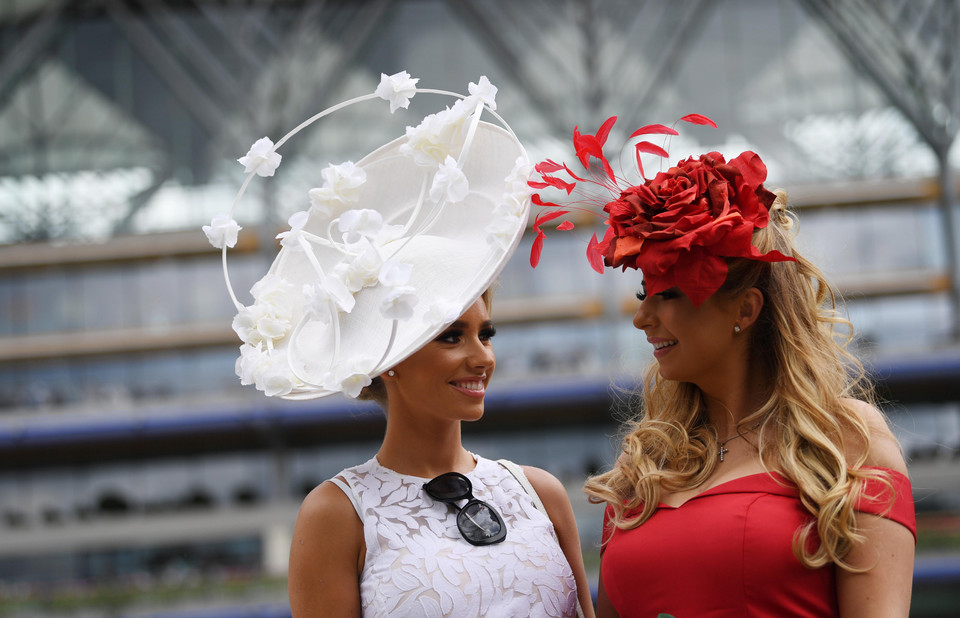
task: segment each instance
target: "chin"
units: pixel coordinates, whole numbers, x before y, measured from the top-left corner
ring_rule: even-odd
[[[480,420],[484,414],[484,407],[482,404],[477,407],[472,407],[462,410],[460,415],[462,420],[468,422],[474,422]]]
[[[672,371],[668,368],[665,369],[661,364],[658,369],[659,376],[666,380],[681,382],[685,381],[682,376],[678,375],[676,371]]]

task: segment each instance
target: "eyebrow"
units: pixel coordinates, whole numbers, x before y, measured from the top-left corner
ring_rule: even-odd
[[[450,324],[447,328],[461,328],[461,329],[466,327],[466,323],[461,320],[456,320]],[[481,325],[481,329],[486,328],[492,327],[494,324],[493,319],[484,321]]]

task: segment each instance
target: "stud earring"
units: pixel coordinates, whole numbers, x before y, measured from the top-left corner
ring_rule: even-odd
[[[741,332],[741,328],[739,324],[735,324],[733,328],[733,329],[735,333],[739,333]]]
[[[394,370],[388,370],[387,375],[393,377],[396,375]]]

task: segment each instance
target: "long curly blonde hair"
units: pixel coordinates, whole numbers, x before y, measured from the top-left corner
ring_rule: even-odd
[[[848,570],[858,571],[843,560],[853,545],[863,539],[857,532],[855,509],[865,477],[876,477],[889,486],[889,481],[881,471],[863,469],[871,440],[865,420],[843,400],[850,397],[873,403],[873,391],[859,360],[847,350],[853,335],[852,325],[837,312],[837,297],[818,268],[795,250],[793,239],[794,216],[786,210],[786,192],[779,191],[770,211],[770,225],[754,231],[753,242],[762,253],[776,249],[798,261],[771,263],[742,259],[730,260],[728,278],[717,294],[735,295],[754,286],[763,294],[764,304],[750,338],[751,366],[767,369],[768,374],[756,377],[771,385],[764,405],[739,422],[740,429],[760,423],[757,433],[761,460],[797,485],[802,503],[814,518],[796,531],[793,544],[795,556],[807,567],[820,567],[832,562]],[[638,416],[625,425],[621,456],[611,470],[588,479],[584,488],[592,502],[612,505],[614,525],[622,529],[635,528],[653,515],[662,491],[677,492],[698,487],[714,472],[719,440],[708,421],[704,397],[696,385],[663,379],[655,362],[644,376]],[[815,529],[820,543],[809,542]]]

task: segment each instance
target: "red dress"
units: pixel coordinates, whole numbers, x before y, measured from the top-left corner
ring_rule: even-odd
[[[797,529],[812,518],[800,502],[798,489],[778,473],[759,473],[726,482],[693,497],[677,508],[662,504],[646,522],[629,531],[607,526],[612,512],[608,506],[604,523],[606,543],[602,550],[602,574],[604,590],[621,618],[656,618],[661,612],[679,618],[708,618],[758,616],[838,616],[835,566],[812,569],[803,566],[793,554],[792,543]],[[894,496],[878,481],[868,481],[857,510],[880,515],[904,525],[916,536],[915,514],[909,478],[889,469]]]

